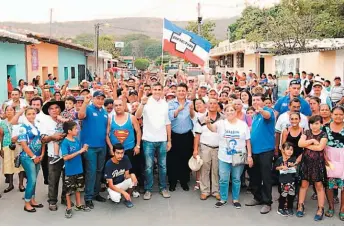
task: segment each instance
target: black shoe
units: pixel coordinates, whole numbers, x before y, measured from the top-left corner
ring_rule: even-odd
[[[239,202],[234,202],[233,205],[236,209],[241,209],[242,206],[241,205]]]
[[[36,209],[34,208],[30,209],[30,210],[25,207],[24,206],[24,211],[31,213],[32,213],[36,212]]]
[[[19,191],[21,192],[25,192],[25,187],[23,186],[24,187],[19,187]]]
[[[184,191],[189,191],[189,187],[188,184],[182,184],[181,186]]]
[[[44,183],[44,185],[49,185],[49,184],[48,180],[45,180]]]
[[[218,201],[215,205],[216,208],[219,208],[227,204],[227,202],[225,201]]]
[[[88,201],[85,201],[85,207],[87,208],[94,209],[94,205],[92,200]]]
[[[13,190],[14,188],[13,184],[12,186],[10,186],[4,190],[4,193],[7,193]]]
[[[172,192],[176,190],[176,185],[170,185],[169,187],[169,191]]]
[[[103,197],[99,195],[98,195],[94,197],[95,200],[99,202],[106,202],[106,199]]]

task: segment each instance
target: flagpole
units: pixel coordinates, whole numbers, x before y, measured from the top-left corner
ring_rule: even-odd
[[[162,71],[163,65],[163,61],[164,53],[163,55],[164,45],[164,37],[162,37],[162,48],[161,63],[161,73]],[[163,31],[162,31],[164,34],[164,19],[163,17],[162,25]]]

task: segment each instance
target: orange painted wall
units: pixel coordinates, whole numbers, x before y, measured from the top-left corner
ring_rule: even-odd
[[[47,67],[49,73],[53,74],[53,77],[57,77],[58,79],[58,74],[54,76],[54,67],[58,67],[58,46],[56,45],[44,43],[40,43],[40,44],[31,45],[27,45],[26,47],[27,53],[26,51],[27,59],[27,68],[28,82],[31,83],[33,78],[40,74],[41,78],[40,84],[44,84],[42,83],[47,80],[47,77],[42,75],[42,69],[43,67]],[[32,70],[31,53],[31,49],[34,48],[38,49],[38,70]]]

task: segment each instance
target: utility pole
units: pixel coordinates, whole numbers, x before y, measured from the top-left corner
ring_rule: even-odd
[[[50,22],[49,31],[50,29],[49,34],[49,39],[51,39],[52,33],[52,18],[53,10],[51,7],[50,12]]]
[[[199,1],[197,8],[198,14],[198,20],[197,18],[198,26],[198,34],[201,35],[201,26],[202,22],[201,11],[201,5]]]
[[[95,48],[95,71],[94,71],[97,76],[98,76],[98,63],[99,47],[99,35],[100,23],[96,23],[98,24],[95,24],[95,46],[94,44]]]

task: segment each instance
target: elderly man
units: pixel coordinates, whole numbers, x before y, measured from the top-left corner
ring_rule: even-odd
[[[40,124],[40,128],[42,137],[42,142],[47,144],[48,152],[47,150],[48,160],[49,163],[54,157],[54,142],[62,140],[64,137],[63,133],[57,132],[60,131],[61,124],[58,124],[57,118],[64,109],[65,107],[64,102],[60,101],[56,101],[52,99],[44,104],[42,110],[47,116],[42,117]],[[64,162],[62,158],[61,160],[53,165],[49,165],[48,169],[49,175],[48,179],[49,183],[48,198],[49,208],[51,211],[55,211],[58,209],[57,204],[57,200],[60,178],[63,171]],[[66,199],[64,187],[62,187],[61,203],[66,205]]]
[[[195,133],[194,148],[193,157],[196,158],[198,154],[204,162],[200,170],[200,189],[201,193],[200,198],[201,200],[205,200],[211,195],[215,197],[220,201],[219,188],[219,179],[218,156],[219,138],[218,133],[210,131],[205,123],[205,119],[208,115],[213,124],[223,118],[217,110],[218,108],[218,104],[217,99],[210,98],[208,104],[208,110],[206,114],[202,116],[198,119],[194,129]]]
[[[194,107],[192,101],[186,99],[187,91],[187,85],[181,82],[177,87],[177,98],[170,101],[169,104],[169,118],[171,122],[171,127],[172,133],[171,137],[172,141],[172,147],[170,151],[167,155],[167,171],[169,183],[170,184],[169,191],[175,191],[176,186],[178,179],[184,191],[188,191],[189,189],[188,183],[190,179],[190,170],[188,165],[188,161],[192,155],[193,147],[193,143],[194,137],[192,132],[193,126],[192,120],[195,115]]]
[[[341,78],[339,77],[335,77],[334,82],[334,86],[332,87],[330,92],[330,96],[333,106],[339,105],[343,105],[344,103],[344,87],[341,83]]]
[[[135,115],[137,119],[143,118],[143,136],[142,136],[145,161],[146,166],[145,169],[145,193],[143,198],[147,200],[151,199],[153,183],[153,174],[154,154],[158,152],[159,178],[159,186],[160,192],[164,198],[169,198],[171,194],[165,189],[167,188],[166,181],[166,159],[167,153],[171,148],[171,123],[168,114],[168,105],[162,97],[161,99],[163,87],[159,82],[152,85],[152,96],[150,97],[143,96],[139,107]]]
[[[81,145],[87,144],[89,147],[88,151],[84,154],[85,162],[85,193],[84,198],[86,207],[93,209],[94,205],[92,200],[94,199],[100,202],[104,202],[107,200],[99,195],[102,173],[105,161],[106,151],[106,134],[108,119],[108,115],[104,108],[103,108],[105,96],[101,91],[94,91],[92,103],[90,106],[91,97],[90,95],[85,98],[82,106],[78,114],[78,119],[83,120],[82,124],[81,137]]]

